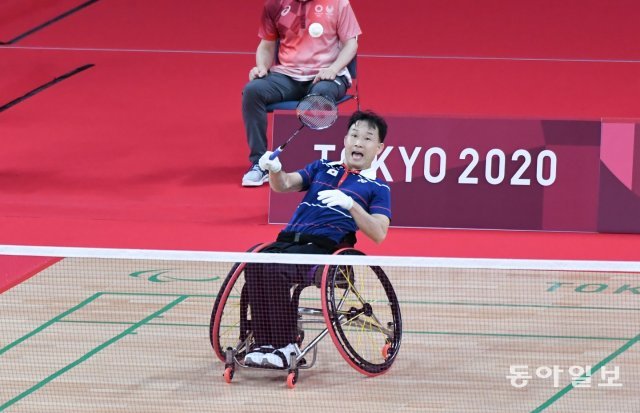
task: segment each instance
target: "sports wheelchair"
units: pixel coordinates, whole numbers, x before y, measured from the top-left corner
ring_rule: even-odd
[[[375,376],[385,373],[392,365],[399,351],[402,337],[402,325],[400,307],[394,290],[386,274],[379,266],[323,265],[316,273],[319,279],[312,284],[298,284],[293,286],[292,303],[298,308],[297,339],[300,354],[291,358],[290,365],[280,370],[288,371],[286,383],[289,388],[294,388],[298,380],[299,370],[311,368],[316,362],[318,344],[328,333],[342,358],[354,369],[367,376]],[[253,337],[251,323],[251,309],[248,304],[248,295],[244,280],[245,263],[235,263],[226,277],[215,300],[210,321],[210,342],[217,357],[225,363],[224,380],[231,384],[236,368],[267,368],[245,365],[244,357],[253,347]],[[320,289],[320,307],[299,306],[302,290],[308,287],[315,287]],[[354,248],[342,248],[333,255],[366,255]],[[305,344],[305,329],[320,332]],[[248,251],[258,252],[270,244],[256,245]],[[313,298],[307,298],[303,302],[319,302]],[[311,352],[311,361],[306,360]]]

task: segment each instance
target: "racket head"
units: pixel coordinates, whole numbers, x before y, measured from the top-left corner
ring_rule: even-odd
[[[298,104],[296,108],[296,114],[301,123],[307,127],[314,130],[320,130],[328,128],[334,124],[338,117],[338,111],[336,103],[330,98],[323,95],[315,94],[309,94],[302,99]]]

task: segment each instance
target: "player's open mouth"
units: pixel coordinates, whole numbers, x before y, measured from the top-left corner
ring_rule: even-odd
[[[362,153],[353,151],[351,155],[353,159],[358,160],[362,159],[364,155]]]

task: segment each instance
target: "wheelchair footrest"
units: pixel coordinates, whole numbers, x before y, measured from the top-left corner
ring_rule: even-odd
[[[260,364],[249,362],[243,364],[244,367],[250,368],[270,370],[288,370],[292,367],[291,366],[279,367],[268,364],[269,363]],[[306,366],[307,362],[305,358],[301,358],[296,364],[297,367],[304,366]]]

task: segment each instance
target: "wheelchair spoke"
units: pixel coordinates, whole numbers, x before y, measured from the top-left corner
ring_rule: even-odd
[[[365,312],[364,307],[368,305],[368,306],[372,307],[372,305],[378,303],[383,302],[379,300],[374,300],[366,301],[357,293],[358,302],[363,306],[357,310],[358,313]],[[373,312],[369,316],[374,320],[378,327],[379,331],[384,334],[389,336],[389,330],[385,329],[380,321]],[[341,310],[342,307],[347,300],[348,293],[347,290],[341,299],[339,305],[337,306],[338,310],[337,312],[343,314],[348,315],[353,310],[345,311]],[[351,319],[355,319],[355,317],[350,317]],[[371,322],[372,326],[375,324]]]
[[[382,326],[379,321],[374,319],[375,323],[370,320],[364,320],[360,319],[360,315],[357,316],[348,320],[342,325],[347,326],[352,326],[360,329],[364,332],[365,331],[373,332],[374,331],[378,332],[384,335],[389,338],[393,338],[393,331]],[[367,324],[371,327],[366,328]]]
[[[231,331],[235,329],[239,326],[240,322],[241,321],[236,322],[238,323],[221,326],[220,335],[221,336],[225,336]],[[222,329],[224,326],[224,330]]]
[[[351,287],[345,290],[345,295],[347,295],[349,291],[351,291],[355,297],[356,298],[357,298],[360,303],[364,305],[366,302],[367,301],[363,298],[362,297],[358,290],[352,285],[349,286]]]

